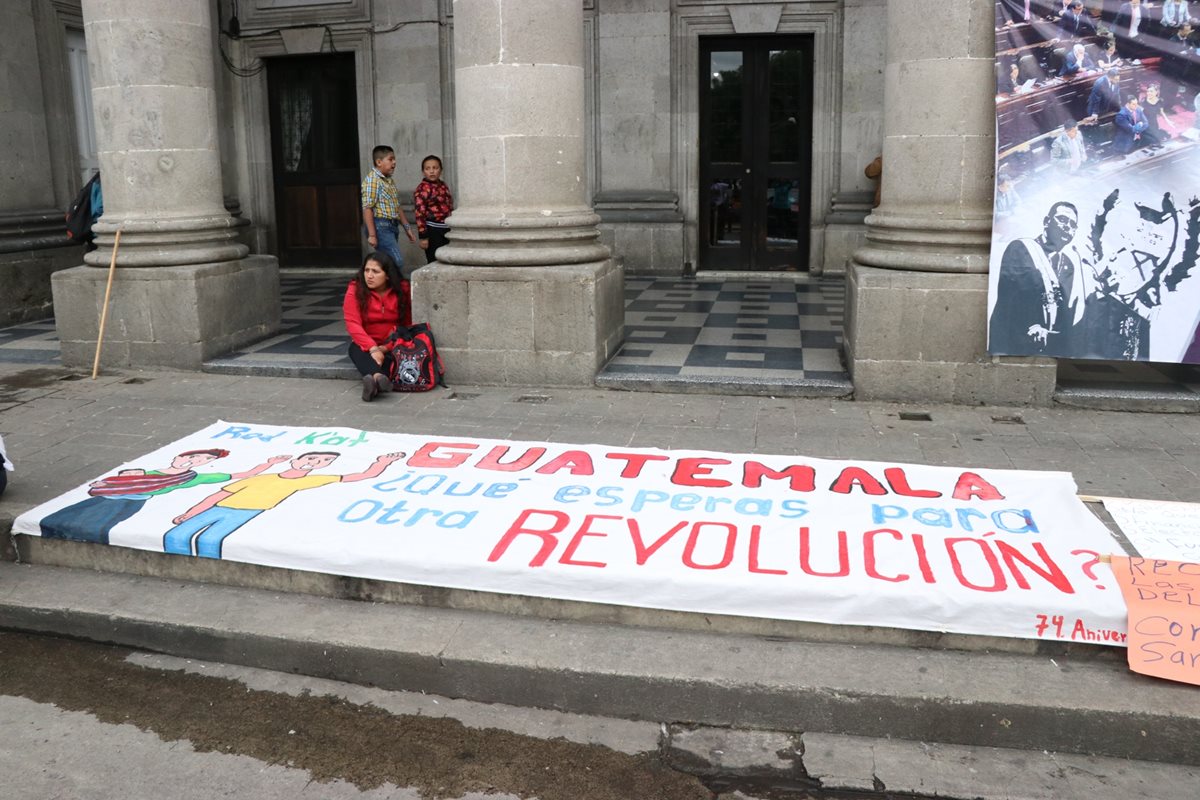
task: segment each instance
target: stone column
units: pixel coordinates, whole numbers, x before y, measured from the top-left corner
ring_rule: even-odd
[[[976,403],[1048,403],[1055,381],[1054,362],[1048,359],[994,359],[986,353],[987,277],[994,170],[994,11],[991,0],[969,0],[939,5],[935,14],[924,0],[888,0],[882,195],[881,204],[867,219],[867,243],[854,254],[847,280],[846,354],[858,398]]]
[[[431,320],[452,381],[489,384],[586,385],[621,343],[623,327],[623,272],[598,240],[597,218],[587,202],[584,151],[584,101],[582,5],[578,0],[456,0],[454,7],[455,102],[458,151],[456,209],[450,218],[450,243],[438,251],[439,264],[417,270],[413,277],[414,315]]]
[[[248,248],[237,241],[237,222],[224,210],[214,71],[212,3],[159,0],[83,0],[82,6],[89,57],[105,212],[94,228],[99,249],[83,258],[88,265],[54,275],[55,310],[65,365],[91,364],[107,269],[117,231],[121,231],[114,288],[104,343],[104,363],[121,366],[159,365],[198,369],[205,359],[271,333],[279,327],[278,271],[274,257],[247,256]]]

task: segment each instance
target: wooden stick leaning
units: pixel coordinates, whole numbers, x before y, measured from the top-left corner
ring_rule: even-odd
[[[115,234],[110,264],[99,327],[97,343],[91,379],[93,380],[97,378],[110,297],[115,271],[121,230],[119,227]]]

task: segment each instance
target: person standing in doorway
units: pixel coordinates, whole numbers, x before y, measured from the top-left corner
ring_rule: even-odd
[[[433,263],[436,259],[436,252],[442,245],[447,243],[447,234],[449,230],[446,220],[454,208],[452,195],[448,187],[441,179],[443,167],[440,157],[428,154],[423,160],[421,165],[423,177],[413,194],[414,208],[414,216],[417,226],[420,247],[425,251],[426,263]]]
[[[395,152],[390,146],[381,145],[374,148],[372,152],[374,167],[363,179],[361,186],[361,202],[363,221],[368,243],[371,248],[387,254],[398,268],[403,265],[403,258],[398,245],[398,232],[402,227],[410,242],[415,242],[416,238],[401,207],[398,192],[392,178],[396,165]]]

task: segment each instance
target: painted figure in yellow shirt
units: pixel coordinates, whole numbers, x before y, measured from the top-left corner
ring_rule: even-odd
[[[174,520],[175,525],[164,536],[164,552],[220,559],[224,539],[263,512],[274,508],[297,492],[336,483],[354,482],[376,478],[391,464],[405,457],[402,452],[381,455],[363,472],[345,475],[311,475],[311,471],[330,466],[340,454],[333,452],[309,452],[292,459],[285,471],[238,480],[210,495]]]

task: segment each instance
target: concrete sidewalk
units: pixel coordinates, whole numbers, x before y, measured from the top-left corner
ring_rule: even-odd
[[[266,424],[335,425],[381,431],[668,448],[688,448],[977,467],[1073,471],[1081,493],[1186,501],[1200,497],[1200,415],[1108,412],[1059,407],[1029,409],[895,404],[819,399],[640,393],[592,389],[534,389],[455,387],[422,395],[388,396],[369,404],[361,402],[359,382],[159,372],[104,374],[97,381],[61,368],[0,364],[0,428],[19,468],[2,503],[13,516],[114,466],[220,419]]]
[[[207,565],[134,550],[123,562],[117,548],[31,540],[22,544],[33,565],[0,565],[0,626],[111,641],[172,653],[461,697],[661,721],[1051,750],[1199,764],[1200,696],[1194,689],[1132,675],[1112,649],[966,637],[816,629],[678,615],[497,602],[495,596],[395,589],[394,596],[417,606],[348,603],[336,596],[373,596],[341,586],[308,584],[302,574],[217,562]],[[979,467],[1070,470],[1085,494],[1184,500],[1200,498],[1200,416],[1045,409],[914,407],[820,399],[622,393],[604,390],[456,388],[362,404],[359,383],[157,372],[106,375],[96,382],[60,369],[0,365],[0,427],[18,468],[0,505],[0,517],[10,518],[123,462],[221,419],[254,423],[339,426],[428,434],[671,448],[690,448]],[[179,578],[244,583],[242,588],[185,582]],[[56,565],[142,572],[138,575],[66,569]],[[333,597],[280,595],[290,589]]]

